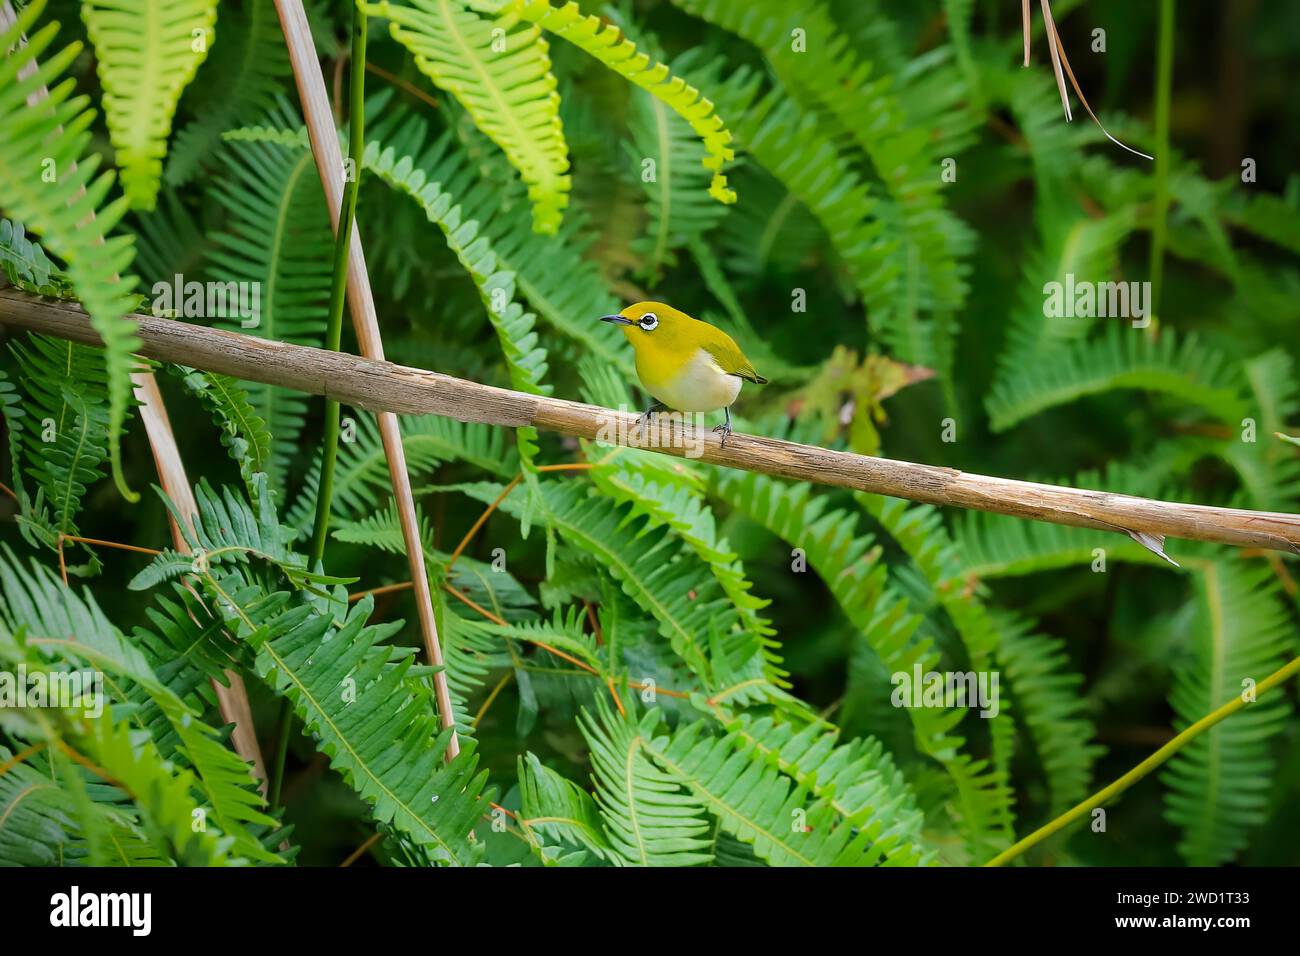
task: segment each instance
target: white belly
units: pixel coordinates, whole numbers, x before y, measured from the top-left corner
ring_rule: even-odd
[[[718,410],[733,404],[741,389],[742,381],[739,377],[725,373],[707,351],[700,349],[693,360],[674,378],[648,389],[656,399],[674,410],[686,412],[704,412]]]

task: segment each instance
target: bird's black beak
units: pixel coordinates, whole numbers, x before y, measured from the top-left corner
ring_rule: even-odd
[[[633,321],[621,315],[614,314],[601,317],[600,321],[604,322],[608,322],[621,325],[631,325],[635,324]]]

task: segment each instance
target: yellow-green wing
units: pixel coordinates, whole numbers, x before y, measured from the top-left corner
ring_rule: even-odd
[[[769,381],[757,372],[732,338],[724,332],[706,323],[700,323],[704,328],[702,347],[711,355],[725,373],[734,375],[756,384],[765,384]]]

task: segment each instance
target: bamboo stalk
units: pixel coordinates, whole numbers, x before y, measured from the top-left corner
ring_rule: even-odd
[[[167,494],[187,518],[198,511],[163,400],[151,370],[132,374],[135,398],[140,402],[138,412],[145,426],[161,485]],[[264,783],[267,776],[256,737],[250,703],[241,676],[235,671],[225,671],[229,686],[224,686],[215,680],[211,681],[223,720],[234,725],[232,740],[237,753],[252,765],[257,778]],[[0,1],[0,30],[6,30],[17,22],[16,14],[9,0]],[[177,550],[188,553],[188,544],[171,514],[167,517]],[[28,96],[28,106],[34,107],[48,96],[48,88],[42,85]],[[30,77],[39,68],[34,56],[17,71],[20,78]],[[20,46],[25,46],[25,38],[20,38]]]
[[[333,229],[338,232],[343,200],[344,169],[341,150],[321,67],[301,0],[275,0],[308,130],[310,143],[324,190]],[[397,418],[386,410],[379,410],[378,422],[390,474],[398,516],[406,548],[426,656],[435,669],[433,679],[441,726],[453,729],[446,756],[452,760],[459,752],[454,713],[445,671],[410,481]],[[384,352],[360,234],[353,222],[348,259],[347,298],[356,335],[363,357],[382,361]]]
[[[935,505],[966,508],[1055,523],[1146,536],[1159,542],[1165,536],[1300,553],[1300,515],[1186,504],[972,474],[949,468],[860,455],[736,432],[722,448],[717,434],[687,427],[651,450],[684,458],[697,452],[700,461],[782,477],[888,495]],[[579,437],[635,446],[637,413],[633,410],[621,411],[499,388],[383,361],[271,341],[167,319],[138,316],[144,354],[154,358],[329,397],[357,407],[397,414],[434,414],[466,421],[513,427],[527,426]],[[100,342],[85,313],[73,302],[38,298],[9,288],[0,292],[0,322],[91,344]]]

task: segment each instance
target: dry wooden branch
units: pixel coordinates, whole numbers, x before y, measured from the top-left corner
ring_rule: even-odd
[[[953,469],[854,454],[780,440],[736,433],[721,447],[718,435],[687,426],[652,451],[685,457],[697,452],[700,461],[788,478],[888,495],[935,505],[967,508],[1068,525],[1146,536],[1158,543],[1166,536],[1300,553],[1300,515],[1185,504],[971,474]],[[359,408],[401,414],[434,414],[466,421],[513,427],[531,425],[542,430],[636,446],[636,414],[484,385],[442,374],[354,356],[271,341],[167,319],[139,315],[139,332],[146,356],[328,397]],[[0,322],[91,344],[100,342],[87,317],[75,303],[38,298],[10,289],[0,291]]]
[[[310,143],[324,191],[333,229],[337,234],[343,199],[344,169],[338,135],[306,14],[301,0],[275,0],[308,130]],[[446,756],[452,760],[459,752],[454,712],[446,676],[411,485],[397,419],[394,415],[379,409],[378,422],[394,494],[396,508],[406,548],[426,656],[436,669],[433,680],[439,715],[443,728],[453,728]],[[356,336],[364,357],[382,361],[384,352],[360,234],[354,221],[348,257],[347,298]]]

